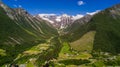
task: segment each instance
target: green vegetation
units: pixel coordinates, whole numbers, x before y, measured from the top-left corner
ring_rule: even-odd
[[[53,57],[58,55],[57,54],[55,54],[54,48],[57,51],[60,47],[59,45],[58,47],[59,42],[57,41],[57,37],[55,41],[49,41],[56,36],[58,36],[57,30],[52,27],[52,26],[47,24],[46,21],[40,21],[36,19],[29,15],[29,16],[21,13],[20,15],[17,10],[17,9],[12,9],[6,6],[5,6],[7,9],[7,11],[3,11],[5,10],[0,6],[0,66],[8,64],[26,64],[26,62],[28,62],[28,66],[32,64],[33,65],[37,65],[37,63],[35,64],[33,64],[33,61],[36,62],[40,59],[41,56],[46,56],[41,64],[42,64],[46,61],[51,59],[51,58],[55,58]],[[7,13],[15,18],[14,20],[10,18],[7,14]],[[48,56],[52,54],[49,53],[51,53],[53,53],[51,57],[50,59],[49,58],[47,59],[46,57],[50,57]],[[30,63],[29,64],[29,60],[32,60]],[[20,10],[22,11],[22,9],[18,9]],[[56,44],[58,45],[56,46],[55,46]],[[8,11],[10,12],[7,12]],[[37,26],[38,25],[40,26]]]
[[[0,49],[0,56],[5,56],[6,55],[6,51],[2,49]]]
[[[119,46],[120,40],[119,42],[120,38],[120,34],[119,29],[120,31],[120,27],[119,24],[120,26],[119,20],[120,22],[120,18],[115,19],[111,16],[110,16],[109,12],[105,11],[103,12],[105,13],[100,13],[93,17],[92,22],[93,23],[95,24],[96,28],[96,32],[94,44],[93,48],[95,48],[93,50],[106,52],[110,52],[114,54],[117,53],[119,53],[119,48],[118,48],[120,45]],[[98,18],[100,19],[97,19]]]
[[[24,10],[20,8],[18,9],[12,9],[6,6],[7,10],[6,12],[1,6],[0,9],[0,66],[6,67],[5,66],[5,65],[16,64],[20,65],[23,64],[27,66],[28,67],[40,67],[47,64],[47,63],[52,67],[52,66],[57,67],[79,67],[77,66],[84,67],[89,66],[93,67],[110,66],[120,66],[120,54],[119,56],[120,50],[120,14],[117,9],[118,8],[110,8],[103,11],[95,15],[87,22],[83,18],[84,22],[85,23],[80,23],[79,20],[76,21],[71,25],[62,31],[62,34],[58,34],[57,30],[50,24],[46,21],[35,18],[30,15],[26,12],[24,14]],[[111,10],[117,10],[117,12],[115,13],[111,13],[110,9]],[[14,19],[12,19],[7,15],[11,15]]]
[[[64,41],[63,46],[61,50],[61,53],[69,53],[70,51],[70,46],[66,41],[65,43]]]
[[[98,61],[92,64],[93,67],[100,67],[103,66],[101,67],[105,66],[104,62],[102,61]]]
[[[70,26],[65,29],[64,28],[65,35],[64,33],[62,37],[61,35],[61,38],[68,42],[72,48],[78,51],[80,51],[76,53],[83,52],[83,53],[85,52],[89,54],[90,53],[91,53],[93,57],[89,57],[88,59],[92,61],[89,65],[88,63],[87,65],[96,67],[103,66],[115,66],[115,65],[119,66],[119,65],[118,61],[119,62],[118,58],[114,58],[114,56],[118,55],[120,52],[120,44],[119,46],[120,42],[120,12],[119,7],[118,6],[114,7],[113,7],[100,12],[100,13],[97,14],[92,17],[89,21],[90,22],[86,22],[82,23],[78,20],[76,21]],[[110,11],[112,10],[116,11],[113,13]],[[117,7],[118,7],[119,8],[115,8]]]
[[[95,31],[90,31],[92,32],[89,32],[84,35],[78,40],[70,43],[71,47],[76,50],[83,52],[87,51],[85,52],[91,52],[92,50],[94,41]]]
[[[83,60],[79,59],[81,60],[73,59],[67,59],[69,60],[63,60],[58,62],[61,63],[62,63],[66,65],[79,65],[89,63],[91,62],[88,60]]]
[[[93,51],[98,51],[109,52],[113,54],[117,54],[120,53],[119,45],[120,41],[119,42],[120,38],[120,21],[119,23],[120,19],[119,10],[116,10],[119,8],[114,8],[113,6],[110,10],[110,8],[100,12],[100,13],[97,14],[92,17],[89,21],[90,22],[84,22],[84,24],[80,22],[79,21],[79,20],[74,22],[73,24],[64,30],[64,32],[69,32],[61,37],[63,38],[74,45],[71,45],[74,47],[75,45],[74,44],[80,45],[81,44],[83,45],[88,43],[88,45],[93,45]],[[84,35],[87,33],[91,32],[89,31],[94,31],[96,32],[94,36],[93,35],[94,39],[93,40],[94,40],[92,44],[92,41],[91,41],[91,43],[86,42],[89,40],[92,40],[93,39],[88,39],[86,35],[86,37]],[[113,10],[117,13],[111,13],[111,10]],[[76,49],[80,49],[78,48],[80,47],[76,48]],[[84,37],[86,38],[84,39],[83,37]],[[83,39],[83,42],[82,40]],[[84,47],[83,48],[84,50]]]

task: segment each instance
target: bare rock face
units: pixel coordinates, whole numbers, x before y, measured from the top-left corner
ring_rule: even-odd
[[[94,16],[92,15],[87,15],[82,18],[75,21],[74,23],[78,23],[83,24],[88,23],[86,22],[90,21],[90,19]]]
[[[112,7],[118,9],[119,8],[120,10],[120,4],[118,4]]]
[[[120,4],[116,4],[118,5],[115,5],[110,8],[106,9],[106,12],[107,10],[109,14],[115,19],[117,19],[117,15],[118,17],[120,14]]]

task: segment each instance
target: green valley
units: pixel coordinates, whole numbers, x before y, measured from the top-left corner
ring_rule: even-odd
[[[88,15],[87,15],[82,18],[75,21],[70,25],[66,27],[61,29],[57,29],[49,22],[38,17],[35,17],[31,15],[25,10],[21,8],[11,8],[7,6],[0,1],[0,67],[12,67],[12,65],[17,65],[20,67],[89,67],[97,67],[116,66],[120,66],[120,4],[114,6],[106,9],[92,16]]]

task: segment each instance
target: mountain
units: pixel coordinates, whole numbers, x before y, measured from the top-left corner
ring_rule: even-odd
[[[18,62],[19,59],[26,58],[26,56],[28,60],[29,59],[33,57],[31,56],[37,56],[38,59],[40,55],[41,57],[40,51],[41,53],[42,49],[41,51],[33,49],[35,50],[32,53],[34,54],[29,54],[32,52],[27,52],[27,50],[28,50],[33,47],[37,47],[40,44],[46,44],[45,47],[46,45],[50,46],[50,42],[52,44],[51,40],[55,37],[59,36],[59,35],[56,29],[48,22],[44,20],[37,18],[34,17],[28,13],[28,12],[21,8],[14,8],[16,9],[10,8],[1,2],[0,3],[0,66],[1,66],[7,63],[14,63]],[[57,43],[58,45],[56,46],[59,46],[59,42],[56,41],[53,46]],[[23,56],[19,58],[20,55],[22,55]],[[39,51],[38,53],[34,53],[35,52],[36,52]],[[25,62],[29,61],[27,60],[25,61],[23,61]],[[25,50],[27,53],[26,55]],[[45,61],[47,59],[46,57]],[[52,50],[51,53],[53,52]],[[53,57],[49,58],[50,59]],[[54,47],[53,49],[55,49]],[[57,50],[59,50],[58,48]],[[56,39],[57,41],[57,38]],[[23,62],[22,60],[21,61]]]
[[[79,14],[75,16],[71,16],[66,14],[61,15],[51,14],[39,14],[35,17],[38,17],[42,18],[42,19],[47,21],[51,23],[54,27],[58,29],[62,29],[68,27],[70,25],[76,20],[83,17],[83,15],[79,15]]]
[[[79,43],[87,43],[85,44],[86,46],[91,45],[93,46],[92,49],[93,47],[92,51],[108,52],[113,53],[111,54],[116,54],[120,53],[119,46],[120,48],[119,42],[120,44],[120,21],[119,23],[120,19],[120,4],[119,4],[117,5],[116,5],[110,8],[108,8],[92,16],[88,15],[87,15],[84,17],[80,19],[73,22],[73,24],[65,29],[63,34],[63,38],[65,38],[74,45],[80,46],[81,44]],[[90,39],[92,38],[85,38],[84,40],[82,39],[84,35],[85,37],[87,33],[91,33],[89,32],[93,32],[94,36],[93,35],[92,40],[88,40]],[[90,36],[92,35],[88,35],[86,36]],[[77,43],[79,44],[76,44]]]

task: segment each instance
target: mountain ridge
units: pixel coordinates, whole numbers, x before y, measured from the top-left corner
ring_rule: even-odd
[[[119,46],[119,42],[118,42],[120,34],[119,36],[118,32],[119,34],[119,18],[120,20],[119,16],[120,18],[119,11],[120,13],[119,8],[120,4],[118,4],[116,8],[116,6],[113,6],[102,11],[96,14],[91,18],[86,22],[88,23],[83,22],[85,23],[83,25],[80,20],[76,22],[75,22],[69,27],[67,27],[69,28],[63,31],[67,32],[68,30],[68,33],[64,36],[68,35],[67,36],[70,38],[62,37],[65,38],[69,41],[71,42],[76,40],[80,38],[86,33],[90,31],[96,31],[95,38],[93,46],[93,50],[98,51],[108,52],[115,53],[119,53],[118,50],[119,49],[115,47]],[[73,32],[69,32],[69,30],[71,31]],[[73,27],[76,26],[75,28]],[[112,13],[111,11],[112,9]],[[113,12],[114,10],[114,14]],[[84,18],[83,20],[85,20]],[[118,46],[115,46],[116,45]],[[105,48],[106,47],[108,48]]]
[[[25,51],[26,51],[35,46],[40,44],[44,44],[43,43],[55,46],[56,45],[53,45],[57,43],[57,41],[56,42],[53,44],[49,44],[52,43],[51,41],[53,38],[58,36],[59,35],[56,29],[50,24],[48,24],[48,22],[41,19],[41,20],[34,17],[28,13],[23,9],[22,8],[14,9],[8,7],[1,2],[0,3],[0,37],[1,35],[0,40],[0,66],[1,66],[8,63],[11,64],[16,62],[20,59],[17,57],[21,54],[25,55],[24,56],[19,58],[27,57],[26,56],[24,52]],[[41,54],[38,53],[37,57],[38,55],[38,58]],[[52,57],[48,59],[50,59],[56,56],[51,56]],[[54,48],[49,48],[52,49],[56,49]],[[52,53],[53,51],[54,50],[50,51]],[[30,60],[26,60],[26,62],[28,61]],[[59,46],[59,41],[58,44]],[[40,50],[39,52],[41,52]],[[54,55],[54,53],[52,54]],[[46,57],[45,59],[47,59]],[[43,61],[45,61],[44,59]],[[57,40],[57,37],[56,39]]]

